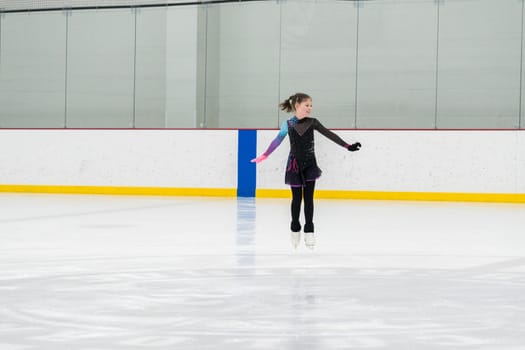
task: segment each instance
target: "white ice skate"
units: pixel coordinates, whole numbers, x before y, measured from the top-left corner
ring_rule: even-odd
[[[315,237],[313,232],[309,232],[305,233],[304,239],[306,247],[307,247],[313,250],[315,246],[316,242]]]
[[[298,246],[301,238],[301,233],[300,231],[298,232],[291,232],[290,239],[291,237],[292,246],[293,244],[294,249],[297,249]]]

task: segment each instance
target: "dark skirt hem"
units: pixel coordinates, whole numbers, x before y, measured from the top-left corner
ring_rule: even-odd
[[[321,177],[322,171],[318,166],[313,166],[302,170],[296,171],[292,169],[286,171],[285,176],[285,184],[289,185],[292,187],[304,187],[306,184],[306,182],[315,181]]]

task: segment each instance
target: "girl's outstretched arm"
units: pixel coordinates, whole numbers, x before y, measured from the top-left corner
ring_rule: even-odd
[[[324,127],[316,118],[314,121],[314,128],[327,138],[343,147],[344,147],[350,151],[356,151],[360,149],[361,145],[359,142],[358,142],[351,144],[346,143],[343,139],[338,136],[338,135]]]
[[[256,158],[252,159],[251,162],[259,163],[265,160],[282,142],[286,136],[288,132],[288,125],[287,121],[284,121],[281,126],[281,128],[277,136],[276,137],[270,144],[266,151],[261,155]]]

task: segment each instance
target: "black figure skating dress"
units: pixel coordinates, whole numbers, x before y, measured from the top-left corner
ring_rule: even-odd
[[[290,140],[290,151],[286,167],[285,176],[285,183],[293,187],[305,186],[307,181],[314,181],[321,176],[322,170],[318,167],[315,154],[314,139],[314,130],[316,130],[329,139],[343,147],[347,148],[348,144],[337,135],[324,127],[317,119],[308,117],[299,120],[295,116],[284,122],[278,135],[272,142],[264,155],[269,156],[282,141],[287,134]]]

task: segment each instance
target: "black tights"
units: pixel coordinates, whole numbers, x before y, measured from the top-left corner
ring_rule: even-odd
[[[306,186],[302,187],[291,187],[292,194],[291,213],[292,219],[291,226],[291,230],[295,232],[299,232],[301,228],[299,220],[301,205],[302,200],[304,199],[304,207],[305,221],[304,232],[314,232],[313,218],[314,210],[314,206],[313,199],[315,187],[315,181],[307,181]]]

